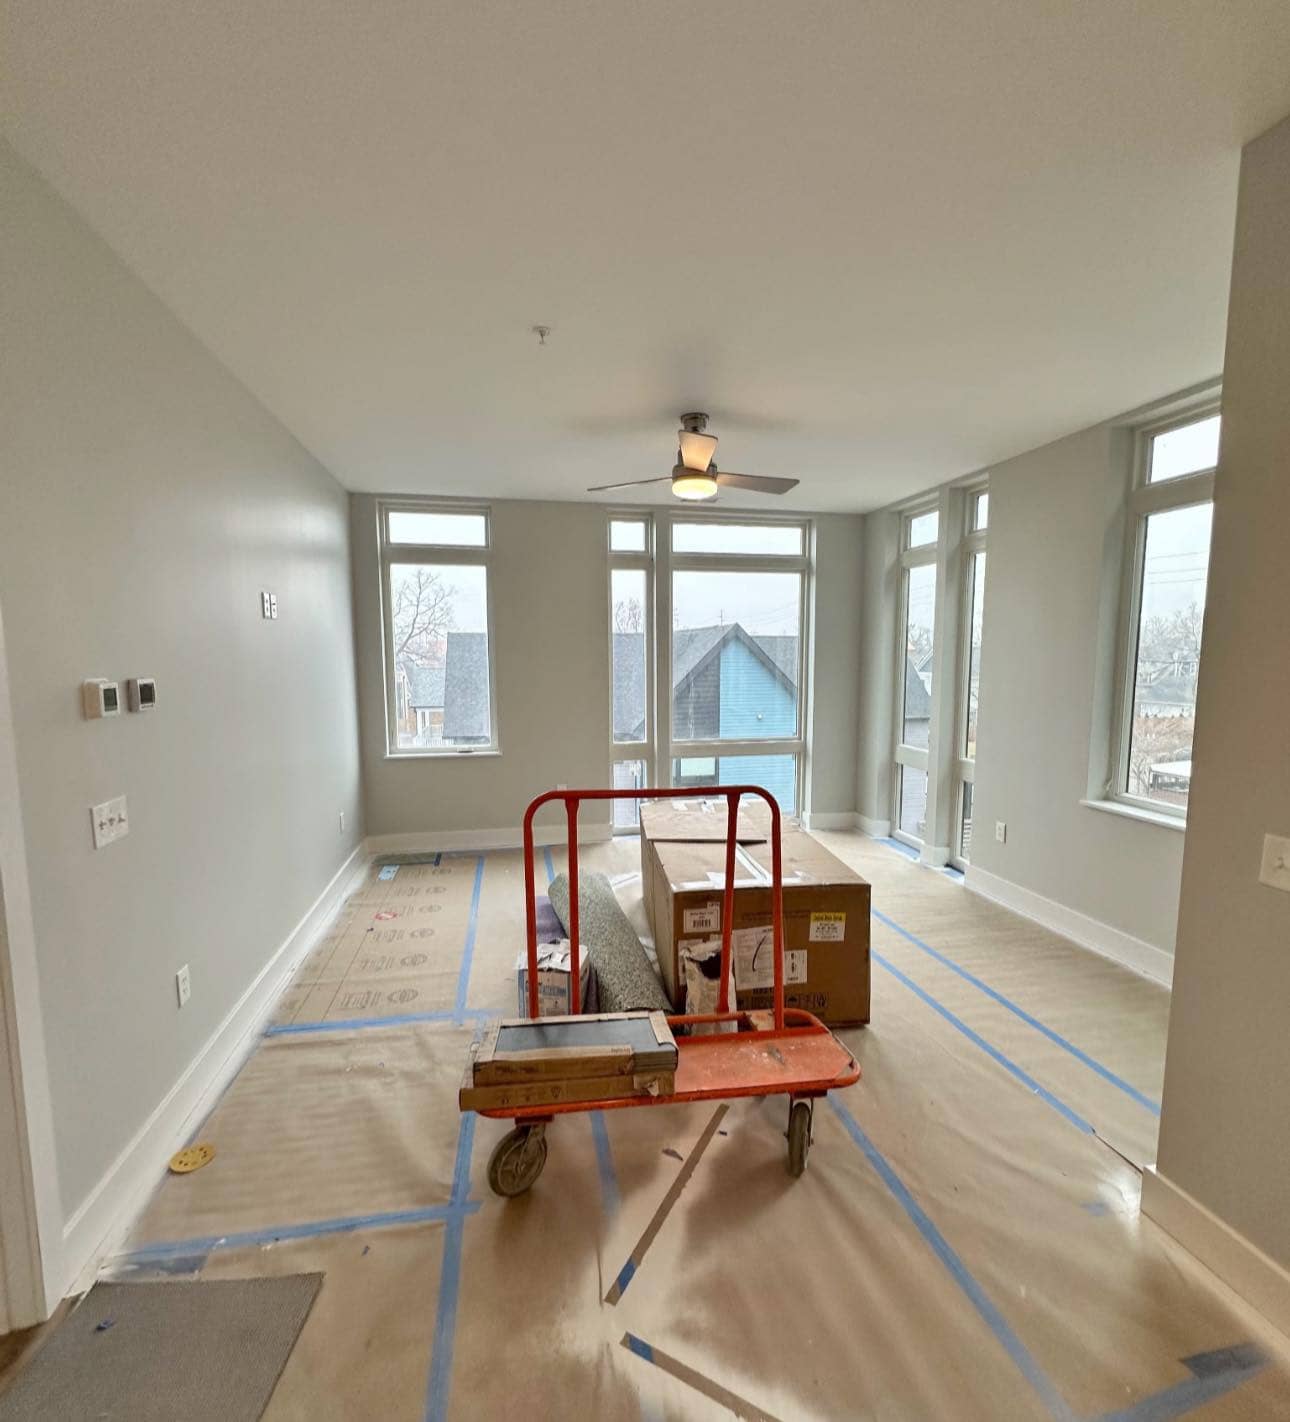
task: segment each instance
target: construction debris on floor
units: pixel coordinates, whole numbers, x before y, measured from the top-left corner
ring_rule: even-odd
[[[872,885],[872,1025],[839,1034],[863,1066],[864,1081],[818,1105],[810,1170],[798,1180],[784,1172],[783,1102],[735,1101],[558,1117],[547,1129],[554,1148],[542,1177],[523,1198],[500,1199],[485,1188],[485,1161],[511,1123],[458,1113],[456,1095],[471,1044],[516,1004],[516,958],[524,943],[523,873],[518,851],[453,855],[370,875],[301,973],[264,1040],[200,1131],[217,1153],[202,1171],[165,1179],[111,1271],[117,1278],[254,1278],[320,1271],[326,1279],[266,1412],[267,1419],[407,1419],[530,1417],[881,1419],[1171,1418],[1204,1404],[1209,1422],[1290,1416],[1290,1376],[1264,1327],[1139,1212],[1139,1168],[1154,1158],[1168,993],[1006,912],[877,842],[841,832],[818,838]],[[585,847],[582,867],[606,873],[637,935],[648,936],[635,839]],[[564,868],[564,854],[547,850],[538,863],[547,882]]]

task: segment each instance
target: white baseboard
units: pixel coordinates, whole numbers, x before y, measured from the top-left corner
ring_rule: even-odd
[[[368,868],[368,859],[361,843],[347,858],[307,912],[261,970],[185,1070],[87,1196],[69,1217],[63,1229],[64,1295],[89,1285],[99,1265],[131,1226],[161,1178],[166,1164],[237,1073],[290,977]]]
[[[855,827],[865,834],[878,839],[885,839],[890,837],[891,829],[891,820],[876,819],[857,813],[854,818]]]
[[[1086,948],[1167,987],[1172,984],[1173,956],[1166,951],[1091,917],[973,865],[968,866],[965,877],[966,887],[986,898],[1028,918]]]
[[[808,831],[819,830],[826,831],[855,829],[857,825],[857,817],[854,812],[813,812],[803,817],[803,827]]]
[[[524,836],[521,827],[495,829],[393,834],[369,836],[365,843],[368,856],[395,853],[404,854],[461,851],[481,851],[520,848]],[[579,844],[606,842],[614,836],[610,823],[589,823],[579,825]],[[534,826],[534,841],[536,846],[564,845],[568,840],[565,826]]]
[[[1290,1273],[1153,1166],[1147,1166],[1143,1173],[1141,1212],[1160,1226],[1221,1281],[1247,1303],[1283,1335],[1290,1336]]]

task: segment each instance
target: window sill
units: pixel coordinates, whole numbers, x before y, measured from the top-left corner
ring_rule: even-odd
[[[393,762],[434,760],[441,761],[465,761],[490,758],[500,758],[502,753],[499,748],[482,748],[477,750],[465,751],[446,750],[442,751],[410,751],[392,752],[387,749],[384,756],[384,760]]]
[[[1165,813],[1158,813],[1140,807],[1109,799],[1082,799],[1078,802],[1084,807],[1180,832],[1186,832],[1186,819]]]

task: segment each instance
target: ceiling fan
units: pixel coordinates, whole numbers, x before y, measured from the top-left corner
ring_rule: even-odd
[[[669,475],[588,488],[588,492],[603,492],[670,481],[675,497],[694,502],[713,500],[721,487],[739,488],[759,493],[783,495],[798,485],[798,479],[748,475],[718,470],[713,458],[718,441],[716,436],[705,433],[708,417],[704,412],[682,414],[676,463]]]

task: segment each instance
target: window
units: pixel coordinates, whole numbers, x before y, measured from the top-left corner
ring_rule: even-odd
[[[653,689],[651,524],[647,518],[611,518],[609,522],[610,565],[611,709],[611,737],[612,783],[614,788],[644,788],[650,784],[651,749],[653,734]],[[614,831],[634,831],[639,823],[639,802],[633,799],[612,802],[611,818]]]
[[[921,844],[926,834],[929,780],[929,751],[933,688],[936,671],[935,618],[937,598],[937,541],[939,530],[939,510],[934,508],[906,515],[903,523],[900,622],[897,677],[897,704],[893,824],[896,837],[912,844]]]
[[[786,813],[798,812],[804,741],[803,690],[807,526],[801,522],[681,520],[671,525],[671,610],[667,654],[670,679],[670,769],[673,784],[696,787],[747,782],[770,790]]]
[[[957,822],[952,829],[950,862],[963,869],[970,861],[981,660],[984,625],[984,600],[987,560],[986,545],[989,499],[988,490],[967,493],[967,522],[962,546],[963,568],[961,612],[957,658],[958,664],[954,760],[955,797],[950,804],[956,808]]]
[[[456,754],[497,749],[495,698],[490,650],[489,549],[488,512],[381,505],[380,524],[387,701],[388,748],[391,755]]]
[[[1126,599],[1128,612],[1119,677],[1118,728],[1110,795],[1163,813],[1185,817],[1190,787],[1195,704],[1209,557],[1213,491],[1220,426],[1219,412],[1210,410],[1143,431],[1140,437],[1139,474],[1131,494]]]

